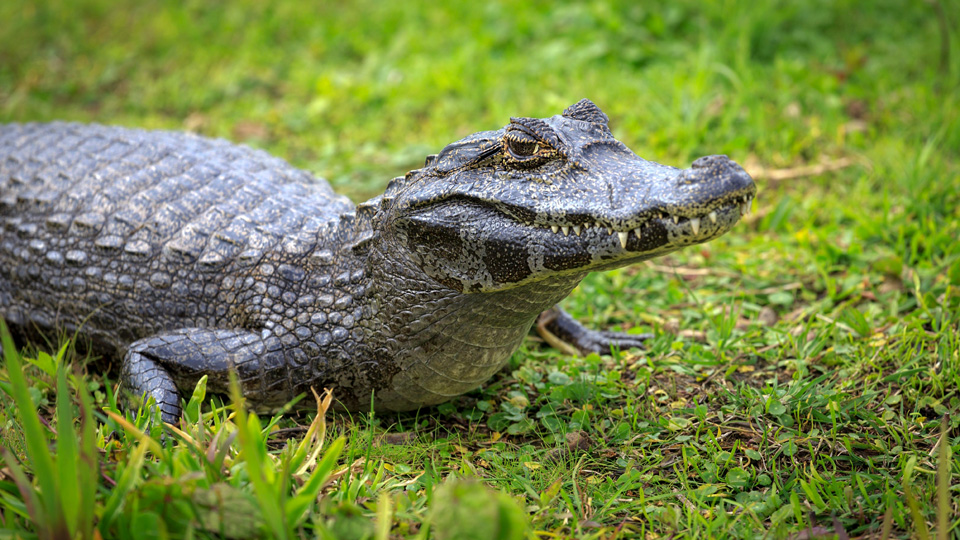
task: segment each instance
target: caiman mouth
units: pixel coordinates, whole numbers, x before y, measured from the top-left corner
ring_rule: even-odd
[[[572,235],[580,237],[585,234],[595,237],[605,235],[616,238],[624,251],[644,251],[644,246],[653,247],[643,240],[654,236],[662,238],[664,231],[668,230],[677,233],[689,231],[689,241],[683,244],[692,244],[708,240],[727,232],[740,218],[750,213],[754,191],[750,191],[745,194],[734,194],[712,204],[710,210],[697,213],[685,209],[683,214],[666,210],[654,210],[642,212],[627,224],[615,224],[579,219],[548,221],[547,223],[527,222],[520,221],[527,227],[532,227],[566,237]]]
[[[751,185],[704,202],[661,204],[623,216],[623,224],[617,225],[592,217],[573,215],[555,220],[527,208],[501,204],[461,195],[424,205],[407,215],[400,226],[408,244],[419,246],[411,250],[419,264],[444,282],[468,292],[487,291],[508,288],[551,277],[582,276],[587,272],[611,269],[653,258],[687,246],[709,241],[729,231],[750,209],[756,188]]]

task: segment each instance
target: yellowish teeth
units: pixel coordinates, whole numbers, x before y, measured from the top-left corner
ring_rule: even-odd
[[[571,229],[575,235],[580,236],[582,231],[587,230],[592,226],[589,222],[581,225],[551,225],[550,227],[553,233],[562,232],[564,236],[569,236]],[[594,223],[597,228],[606,229],[609,236],[616,232],[617,236],[622,248],[626,250],[630,231],[616,231],[610,226],[601,225],[599,221]],[[738,205],[742,217],[751,214],[752,198],[747,198]],[[703,217],[697,217],[695,218],[689,218],[691,229],[694,235],[699,235]],[[661,213],[654,213],[653,219],[663,219],[672,218],[675,224],[679,224],[680,216]],[[713,224],[717,224],[719,216],[715,209],[706,214],[706,218]],[[638,227],[632,230],[636,236],[638,240],[642,237],[641,227]]]

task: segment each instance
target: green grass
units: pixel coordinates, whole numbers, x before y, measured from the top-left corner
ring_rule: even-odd
[[[479,390],[435,409],[402,415],[291,415],[259,419],[229,405],[196,407],[205,395],[199,388],[180,432],[163,431],[145,410],[117,414],[114,382],[68,351],[25,352],[22,364],[8,342],[0,375],[0,537],[174,537],[468,538],[793,537],[797,535],[960,538],[960,207],[960,5],[956,2],[854,1],[578,4],[478,2],[439,6],[429,3],[199,3],[12,0],[0,4],[0,121],[79,120],[153,128],[188,129],[259,146],[330,179],[337,189],[363,201],[445,144],[474,131],[499,127],[512,115],[547,116],[586,96],[608,112],[615,135],[644,157],[683,167],[703,154],[726,153],[755,172],[759,190],[753,214],[724,238],[640,266],[588,277],[564,305],[589,325],[656,333],[647,349],[602,357],[567,357],[530,338],[503,372]]]

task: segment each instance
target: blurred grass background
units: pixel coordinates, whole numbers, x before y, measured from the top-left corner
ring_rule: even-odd
[[[610,358],[567,358],[529,341],[490,385],[452,404],[414,416],[355,418],[334,416],[332,431],[347,435],[344,463],[354,465],[309,513],[270,530],[246,525],[248,533],[332,537],[424,537],[431,522],[438,537],[488,530],[429,518],[434,488],[449,475],[478,476],[510,497],[465,499],[503,506],[512,523],[527,518],[541,537],[792,537],[804,534],[881,535],[881,525],[901,537],[957,537],[960,464],[946,457],[960,449],[960,66],[958,1],[839,0],[618,2],[211,2],[8,0],[0,4],[0,122],[67,120],[193,131],[261,147],[321,176],[358,201],[379,193],[389,179],[421,165],[424,156],[471,132],[501,127],[512,116],[549,116],[586,96],[607,111],[614,134],[644,158],[684,167],[700,155],[726,153],[754,173],[760,190],[753,215],[724,238],[643,266],[589,277],[565,305],[590,324],[656,332],[648,350]],[[178,530],[163,504],[170,482],[199,490],[214,481],[191,468],[188,451],[158,454],[142,473],[131,457],[137,438],[101,417],[98,443],[103,464],[96,513],[102,534]],[[43,416],[53,423],[51,375],[28,357],[28,384]],[[13,483],[0,472],[4,526],[22,534],[28,520]],[[2,416],[5,445],[20,449],[25,436],[8,399]],[[95,375],[88,385],[98,407],[109,403],[108,382]],[[250,506],[249,479],[231,471],[227,478]],[[502,538],[530,535],[525,525],[504,525]],[[476,493],[469,485],[440,487],[445,494]],[[372,444],[394,435],[403,444]],[[280,468],[280,453],[262,460]]]
[[[742,161],[751,154],[768,166],[778,167],[847,153],[869,151],[880,135],[895,129],[901,138],[928,138],[956,117],[956,100],[945,100],[956,83],[956,53],[942,76],[939,18],[930,3],[887,0],[869,3],[851,1],[623,3],[529,2],[436,3],[333,2],[129,2],[6,1],[0,11],[0,118],[9,121],[65,119],[191,130],[262,146],[328,178],[360,199],[378,191],[390,177],[416,166],[424,155],[470,132],[503,126],[510,115],[547,116],[586,96],[610,114],[617,134],[639,153],[681,165],[706,153],[729,153]],[[956,129],[944,132],[944,147],[960,146]]]

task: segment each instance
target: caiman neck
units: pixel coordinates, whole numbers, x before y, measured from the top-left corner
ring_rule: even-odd
[[[408,332],[410,326],[417,327],[429,320],[438,318],[440,313],[455,313],[457,319],[470,322],[468,326],[482,328],[519,328],[525,333],[536,316],[566,297],[588,272],[564,274],[500,291],[467,293],[444,284],[429,276],[406,250],[406,246],[392,235],[391,231],[381,229],[374,218],[379,209],[380,197],[358,205],[350,246],[354,256],[359,258],[369,278],[370,296],[377,299],[381,305],[378,311],[392,314],[380,317],[380,321],[406,338],[415,335],[418,331]]]
[[[402,247],[392,243],[389,233],[372,231],[359,236],[368,237],[361,254],[369,281],[368,306],[370,328],[378,350],[377,356],[391,358],[396,372],[388,386],[377,391],[376,401],[391,410],[404,410],[440,403],[477,387],[503,366],[525,337],[538,314],[554,305],[569,294],[583,276],[565,276],[503,291],[484,293],[464,293],[437,282],[420,269]]]

